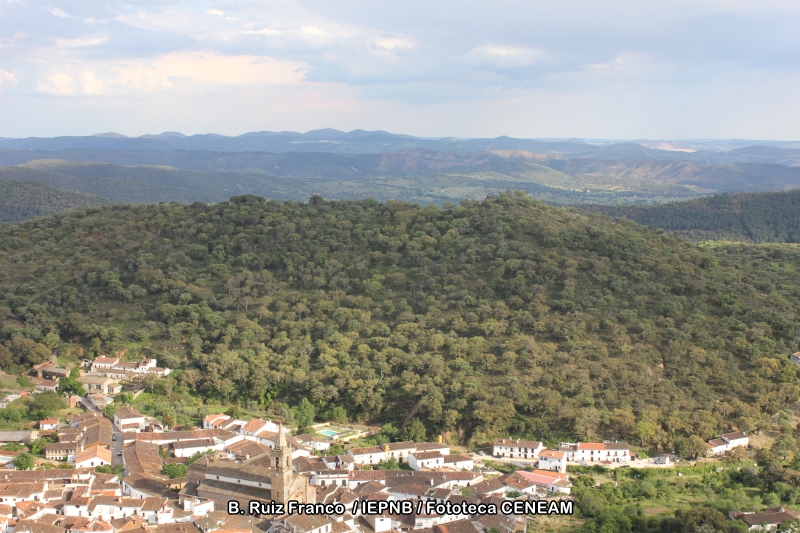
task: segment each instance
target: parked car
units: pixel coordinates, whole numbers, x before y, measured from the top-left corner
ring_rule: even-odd
[[[481,451],[478,451],[478,454],[482,456],[485,456],[485,452]]]

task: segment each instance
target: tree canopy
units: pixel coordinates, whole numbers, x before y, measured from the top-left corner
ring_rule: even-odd
[[[660,230],[567,209],[548,207],[521,194],[510,193],[446,208],[369,200],[329,202],[315,195],[307,204],[245,196],[217,204],[94,207],[0,228],[0,309],[9,317],[2,332],[8,370],[31,364],[49,332],[83,346],[89,356],[127,348],[129,358],[147,356],[180,371],[149,386],[159,395],[194,394],[228,403],[272,408],[286,420],[310,411],[289,408],[306,399],[317,413],[345,412],[352,421],[393,424],[405,435],[448,433],[465,440],[512,435],[553,441],[607,437],[666,446],[691,436],[705,439],[732,428],[749,431],[799,397],[798,368],[786,358],[800,345],[800,253],[796,248],[773,245],[698,246]]]

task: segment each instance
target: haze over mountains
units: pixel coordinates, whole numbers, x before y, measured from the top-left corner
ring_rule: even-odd
[[[668,159],[716,164],[743,162],[766,162],[800,165],[800,142],[788,141],[730,140],[678,141],[642,141],[632,142],[568,140],[522,139],[504,136],[493,138],[459,139],[452,137],[434,139],[377,131],[355,130],[347,133],[330,128],[305,132],[251,132],[233,137],[215,134],[187,135],[175,132],[129,137],[114,132],[85,136],[69,136],[50,138],[0,138],[0,149],[17,150],[201,150],[229,152],[247,152],[252,151],[278,153],[296,152],[351,153],[382,153],[421,149],[445,152],[478,152],[494,150],[520,150],[541,153],[560,154],[571,157],[590,157],[596,159]]]
[[[111,133],[80,137],[0,139],[0,179],[47,186],[53,189],[92,197],[66,197],[63,202],[55,201],[51,190],[46,205],[69,208],[107,203],[220,202],[234,195],[253,194],[273,199],[305,201],[315,193],[330,199],[394,199],[422,204],[459,203],[464,197],[475,201],[508,189],[522,190],[535,198],[554,205],[596,204],[603,205],[639,205],[690,200],[721,193],[784,191],[800,188],[800,142],[727,140],[713,141],[647,141],[627,142],[499,138],[487,139],[426,138],[359,130],[349,132],[327,129],[304,133],[284,132],[255,132],[233,137],[212,134],[187,136],[172,132],[134,137]],[[0,211],[0,220],[15,221],[26,218],[18,208],[14,213]],[[23,212],[37,217],[36,209]]]

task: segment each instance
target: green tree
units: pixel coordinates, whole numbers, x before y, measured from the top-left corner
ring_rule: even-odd
[[[294,418],[298,425],[298,431],[302,432],[308,429],[313,424],[315,415],[315,408],[305,396],[294,409]]]
[[[61,394],[68,393],[77,396],[85,396],[86,392],[85,387],[78,380],[80,373],[79,367],[76,366],[71,369],[68,377],[63,378],[59,381],[58,390]]]
[[[124,472],[124,465],[102,465],[95,468],[96,471],[101,473],[112,474],[116,475],[121,478],[122,472]],[[66,465],[69,467],[69,464]]]
[[[180,478],[186,477],[188,472],[188,466],[184,464],[175,463],[173,464],[164,464],[162,467],[162,473],[166,475],[171,479]]]
[[[38,420],[50,417],[56,412],[64,408],[64,401],[58,393],[52,392],[44,392],[33,396],[28,403],[27,407],[30,418]]]
[[[395,458],[391,456],[391,458],[385,460],[378,463],[374,467],[374,469],[381,470],[399,470],[400,468],[399,464]]]
[[[773,454],[781,456],[783,460],[786,460],[787,456],[792,456],[797,450],[797,443],[795,438],[790,434],[783,433],[773,444],[771,450]]]
[[[46,437],[42,437],[37,439],[33,441],[30,446],[30,450],[31,454],[44,456],[45,445],[49,444],[54,443],[58,441],[58,435],[53,434]]]
[[[583,516],[590,517],[598,516],[602,511],[607,501],[600,495],[594,492],[585,492],[580,497],[577,503],[578,508]]]
[[[414,417],[403,429],[402,436],[403,440],[412,440],[416,442],[424,442],[426,439],[426,429],[422,422],[418,419]]]
[[[28,453],[21,453],[13,459],[13,463],[17,470],[30,470],[34,468],[35,462],[35,458],[32,454]]]
[[[700,455],[705,456],[709,448],[708,444],[702,439],[696,435],[692,435],[687,439],[688,451],[696,458]]]
[[[333,421],[338,424],[345,424],[347,421],[347,413],[344,407],[340,406],[337,406],[333,408],[331,413]]]

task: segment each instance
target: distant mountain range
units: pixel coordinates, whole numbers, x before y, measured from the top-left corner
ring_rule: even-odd
[[[176,132],[130,137],[114,133],[107,133],[90,136],[77,136],[46,138],[0,138],[0,149],[60,151],[67,150],[140,150],[148,151],[171,150],[201,150],[221,152],[262,152],[277,153],[300,152],[373,154],[423,149],[440,152],[482,152],[496,150],[517,150],[537,153],[558,154],[569,158],[619,159],[630,160],[647,159],[691,161],[707,164],[727,164],[741,162],[776,163],[800,167],[800,142],[758,141],[729,140],[725,141],[690,141],[587,142],[579,139],[559,140],[522,139],[503,136],[495,138],[462,139],[452,138],[430,139],[378,131],[355,130],[348,133],[333,129],[321,129],[305,133],[289,132],[254,132],[232,137],[215,134],[208,134],[187,136]]]
[[[217,135],[186,136],[173,132],[130,138],[113,132],[85,137],[0,139],[0,177],[4,182],[5,203],[0,211],[3,222],[16,221],[69,209],[110,203],[221,202],[235,195],[252,194],[272,199],[304,201],[316,193],[328,199],[358,200],[368,198],[426,204],[458,203],[463,199],[479,200],[507,189],[521,190],[546,203],[561,205],[647,205],[691,200],[721,193],[800,190],[800,143],[757,141],[677,141],[589,142],[578,139],[558,140],[499,138],[489,139],[433,139],[358,130],[347,133],[329,129],[305,133],[261,132],[232,137]],[[648,214],[653,220],[674,222],[676,216]],[[696,208],[705,212],[714,206],[698,203]],[[671,212],[672,208],[662,207],[647,213]],[[632,217],[646,216],[630,210]],[[770,232],[757,230],[759,236]]]

